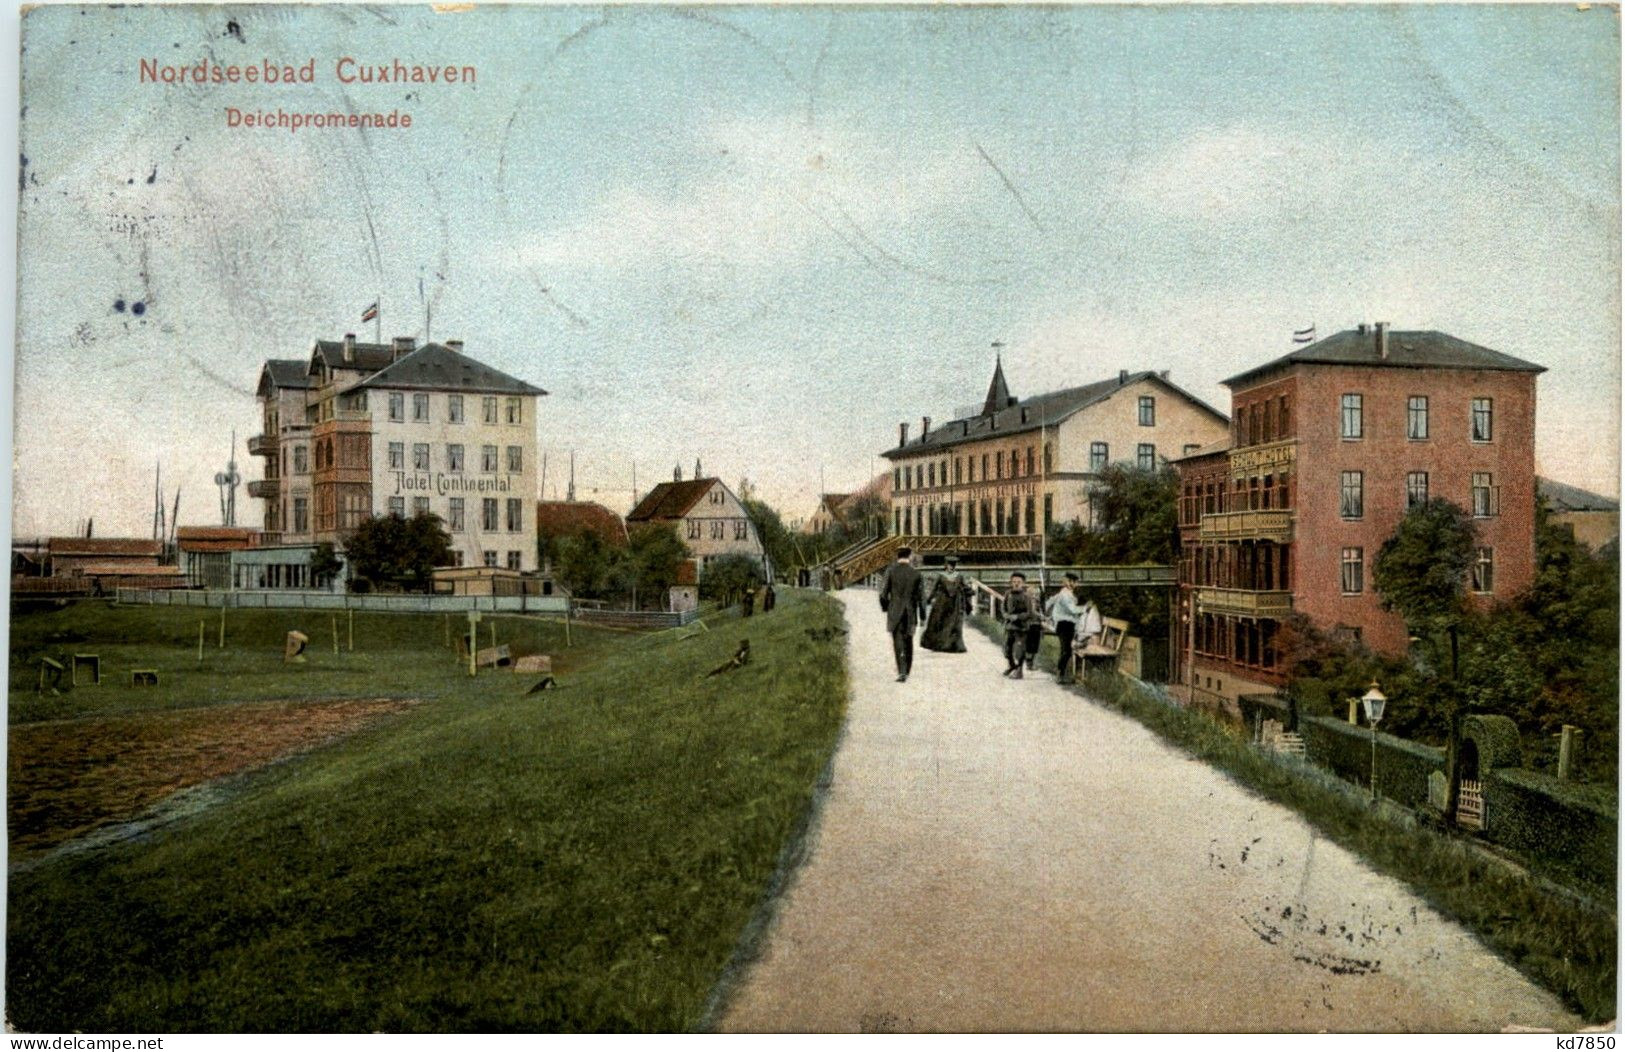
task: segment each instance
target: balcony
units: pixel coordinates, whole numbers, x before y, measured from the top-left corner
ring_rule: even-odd
[[[1225,588],[1199,588],[1197,594],[1197,602],[1200,612],[1266,618],[1283,618],[1292,612],[1292,593],[1288,591],[1260,591]]]
[[[1265,509],[1203,514],[1200,523],[1200,538],[1206,542],[1256,540],[1286,544],[1292,541],[1294,511],[1288,509]]]
[[[270,499],[277,498],[280,494],[280,478],[269,478],[249,481],[247,485],[248,495],[253,498]]]
[[[276,435],[266,434],[259,434],[250,437],[247,441],[247,448],[250,456],[261,456],[276,455],[278,451],[278,441]]]

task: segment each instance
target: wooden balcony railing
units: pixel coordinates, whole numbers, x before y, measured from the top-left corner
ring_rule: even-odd
[[[1281,618],[1292,613],[1292,592],[1279,590],[1261,591],[1227,588],[1204,588],[1197,590],[1197,603],[1201,612],[1256,617]]]
[[[1289,544],[1292,539],[1294,512],[1289,509],[1235,511],[1203,514],[1200,524],[1200,536],[1205,541],[1244,540],[1263,540]]]

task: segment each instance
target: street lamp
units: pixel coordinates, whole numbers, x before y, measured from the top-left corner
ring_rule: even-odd
[[[1371,728],[1371,797],[1374,802],[1377,798],[1376,781],[1376,728],[1384,713],[1387,698],[1379,689],[1376,679],[1371,682],[1368,690],[1360,699],[1363,704],[1368,722]]]

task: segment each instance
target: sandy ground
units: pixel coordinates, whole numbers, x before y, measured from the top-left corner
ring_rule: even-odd
[[[355,699],[320,702],[266,702],[220,705],[175,711],[13,725],[8,732],[8,807],[10,848],[14,855],[47,848],[132,816],[178,791],[265,764],[290,753],[326,742],[414,703],[395,699]]]
[[[1019,682],[1002,679],[1003,662],[992,642],[967,629],[967,655],[918,654],[910,682],[897,684],[882,616],[872,591],[841,592],[849,625],[852,707],[809,859],[779,902],[761,954],[729,1002],[720,1027],[738,1031],[1036,1030],[1131,1031],[1481,1031],[1516,1026],[1574,1029],[1580,1020],[1400,884],[1377,874],[1283,808],[1253,796],[1211,769],[1163,744],[1141,725],[1062,690],[1041,672]]]

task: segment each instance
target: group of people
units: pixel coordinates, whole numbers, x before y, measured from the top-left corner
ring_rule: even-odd
[[[920,646],[936,652],[964,653],[963,618],[972,610],[972,584],[958,573],[958,558],[948,555],[944,572],[938,574],[927,597],[923,575],[913,564],[913,550],[903,546],[881,582],[879,601],[887,616],[887,629],[892,638],[899,683],[906,682],[912,670],[915,631],[923,621]],[[1093,603],[1078,596],[1078,575],[1067,571],[1061,588],[1045,603],[1040,596],[1029,590],[1024,573],[1014,572],[1003,602],[1005,677],[1023,679],[1025,670],[1034,670],[1046,620],[1053,625],[1060,647],[1058,681],[1072,683],[1075,662],[1074,645],[1102,632],[1101,615]]]

